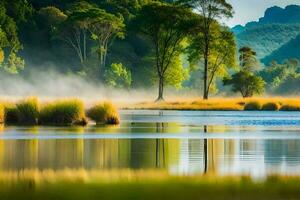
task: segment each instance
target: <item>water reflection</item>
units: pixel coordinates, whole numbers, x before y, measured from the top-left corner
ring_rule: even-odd
[[[171,174],[201,174],[205,173],[219,175],[247,175],[262,177],[268,174],[295,175],[300,175],[300,126],[290,126],[290,120],[298,120],[300,125],[300,113],[279,113],[271,112],[259,114],[255,112],[248,113],[244,112],[176,112],[136,111],[132,113],[122,113],[123,123],[119,126],[62,127],[0,127],[0,171],[17,171],[25,169],[37,169],[44,170],[49,169],[58,170],[68,168],[74,169],[83,168],[87,170],[122,169],[165,169]],[[280,120],[284,118],[287,123],[284,128],[271,125],[265,121],[274,118]],[[263,126],[254,125],[253,120],[259,120]],[[247,120],[248,124],[240,123],[240,120]]]
[[[268,173],[289,174],[300,174],[300,141],[290,140],[281,141],[275,140],[230,140],[210,139],[206,140],[196,139],[91,139],[68,139],[62,140],[54,139],[52,140],[4,140],[0,141],[0,169],[4,171],[10,170],[35,169],[53,169],[55,170],[69,168],[75,169],[79,168],[92,169],[153,169],[157,168],[169,170],[170,173],[177,174],[186,174],[207,173],[219,175],[238,174],[247,174],[255,176],[264,176]]]

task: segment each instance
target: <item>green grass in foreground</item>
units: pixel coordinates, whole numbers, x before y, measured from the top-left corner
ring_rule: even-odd
[[[119,199],[126,200],[169,200],[184,200],[189,199],[194,200],[198,199],[213,200],[273,200],[293,200],[300,199],[300,178],[294,177],[270,177],[264,181],[253,181],[248,177],[229,177],[219,178],[211,176],[177,177],[170,176],[166,173],[142,171],[104,172],[94,172],[90,173],[85,171],[75,172],[71,171],[59,172],[48,171],[50,172],[39,172],[38,174],[32,173],[33,177],[29,178],[30,173],[25,175],[21,173],[13,174],[11,171],[3,178],[1,174],[0,181],[1,185],[0,190],[0,199],[7,200],[27,199],[34,200],[71,200],[75,199],[98,200],[115,200]],[[8,180],[6,176],[11,176]]]

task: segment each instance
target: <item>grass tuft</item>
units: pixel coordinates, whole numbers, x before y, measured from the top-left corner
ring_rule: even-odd
[[[257,111],[262,109],[262,105],[261,102],[257,101],[251,101],[247,103],[246,103],[244,107],[244,110],[247,111]]]
[[[16,110],[18,122],[19,124],[30,125],[34,125],[38,123],[39,111],[39,105],[38,98],[34,97],[31,97],[24,100],[23,100],[16,105]]]
[[[267,111],[278,111],[280,108],[280,104],[276,102],[268,102],[270,103],[266,103],[262,106],[262,110]]]
[[[10,104],[12,105],[5,105],[5,123],[8,124],[18,124],[18,111],[16,105]]]
[[[109,124],[113,125],[121,123],[120,122],[120,120],[118,112],[116,108],[109,102],[102,102],[104,103],[99,103],[94,106],[87,111],[87,116],[98,124]]]
[[[40,124],[45,125],[86,125],[87,123],[85,116],[84,107],[84,106],[83,102],[77,99],[72,99],[68,100],[58,100],[54,102],[50,103],[47,104],[42,107],[40,114]]]
[[[300,111],[300,105],[286,104],[284,104],[281,108],[280,110],[283,111]]]

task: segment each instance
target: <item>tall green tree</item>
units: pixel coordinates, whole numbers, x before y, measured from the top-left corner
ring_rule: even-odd
[[[67,18],[64,22],[60,24],[60,27],[57,34],[60,39],[62,40],[72,48],[75,52],[79,60],[82,67],[85,67],[86,62],[87,58],[87,41],[89,34],[88,32],[89,24],[88,20],[86,18],[86,14],[87,10],[81,9],[79,10],[73,10],[73,11]]]
[[[99,65],[100,76],[104,76],[103,71],[106,65],[107,54],[110,43],[112,42],[114,38],[121,38],[121,39],[125,37],[125,25],[123,22],[123,18],[121,17],[116,16],[112,14],[108,13],[104,10],[96,8],[94,8],[86,11],[86,18],[88,22],[88,28],[90,32],[92,35],[92,39],[96,41],[97,41],[98,48],[97,52],[99,56]]]
[[[213,38],[213,24],[219,19],[223,17],[232,17],[233,13],[233,9],[231,5],[225,0],[179,0],[179,3],[183,4],[192,8],[202,16],[201,21],[200,19],[198,29],[197,31],[203,35],[203,47],[199,53],[203,56],[204,63],[203,92],[203,99],[208,99],[209,95],[209,58],[211,53]]]
[[[140,12],[135,19],[134,24],[138,27],[140,32],[146,35],[151,39],[154,49],[156,73],[158,80],[158,96],[157,101],[161,101],[164,100],[164,88],[166,79],[166,75],[172,66],[172,61],[182,53],[183,49],[182,42],[190,32],[191,28],[194,24],[193,25],[195,16],[190,10],[179,6],[168,4],[156,2],[143,6]]]
[[[211,25],[211,31],[210,52],[208,58],[207,79],[206,92],[209,94],[213,88],[218,77],[222,78],[228,75],[228,70],[236,66],[236,49],[235,38],[232,32],[226,27],[221,26],[216,22]],[[190,62],[192,66],[200,65],[202,67],[205,61],[203,63],[203,54],[198,52],[204,52],[205,44],[205,36],[201,33],[197,33],[192,35],[190,40],[190,44],[187,48],[188,57]]]

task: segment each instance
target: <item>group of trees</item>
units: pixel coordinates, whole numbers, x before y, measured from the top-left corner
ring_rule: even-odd
[[[52,63],[55,69],[65,73],[72,72],[92,80],[99,81],[112,87],[127,89],[134,87],[149,87],[154,84],[158,86],[158,96],[157,101],[163,100],[165,87],[169,85],[179,88],[185,85],[193,85],[193,79],[197,80],[196,86],[198,90],[202,89],[204,99],[208,98],[210,93],[217,90],[219,80],[223,80],[224,85],[231,85],[234,92],[239,92],[245,97],[249,97],[257,93],[263,93],[265,84],[276,84],[263,80],[269,72],[260,71],[259,64],[256,58],[256,54],[250,47],[243,47],[237,52],[234,35],[229,28],[220,23],[220,19],[232,17],[233,13],[232,6],[225,0],[180,0],[174,1],[136,0],[69,0],[65,1],[47,0],[43,1],[31,0],[3,0],[0,4],[0,66],[5,71],[22,75],[32,69],[49,67],[46,62]],[[240,59],[235,59],[238,52]]]

